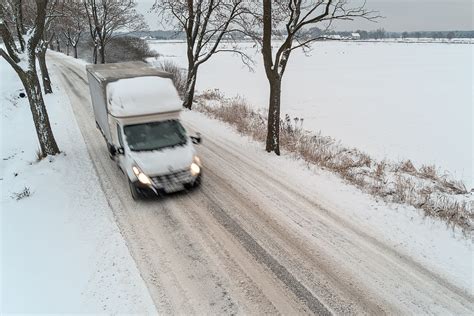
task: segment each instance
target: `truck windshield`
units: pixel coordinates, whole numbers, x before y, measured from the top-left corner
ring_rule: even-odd
[[[147,151],[158,150],[170,147],[186,145],[187,140],[185,130],[178,120],[168,120],[166,121],[153,122],[124,126],[124,132],[129,148],[133,151]]]

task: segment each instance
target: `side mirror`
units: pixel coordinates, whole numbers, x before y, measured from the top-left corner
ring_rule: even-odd
[[[202,138],[200,133],[196,133],[196,136],[192,136],[190,137],[193,143],[196,144],[200,144],[202,142]]]
[[[122,155],[124,154],[124,150],[123,147],[117,147],[112,145],[109,147],[109,151],[111,156]]]

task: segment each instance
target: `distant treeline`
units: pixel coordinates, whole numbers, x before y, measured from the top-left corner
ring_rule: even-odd
[[[324,31],[316,27],[314,27],[308,30],[308,36],[333,36],[338,35],[343,38],[354,38],[353,34],[358,34],[361,40],[368,39],[379,39],[402,38],[430,38],[435,39],[470,38],[474,38],[474,30],[470,31],[425,31],[403,32],[389,32],[382,28],[370,31],[363,30],[347,31]],[[162,40],[182,40],[186,38],[184,32],[178,31],[169,31],[157,30],[155,31],[149,31],[135,32],[129,35],[140,37],[145,37]],[[233,39],[245,39],[244,34],[240,34]]]
[[[160,40],[185,39],[185,33],[181,31],[170,31],[157,30],[153,31],[144,31],[128,33],[126,34],[130,36],[145,37],[149,37],[151,38]]]
[[[435,39],[444,38],[448,39],[457,38],[474,38],[474,31],[425,31],[403,32],[391,32],[387,31],[382,28],[376,30],[368,31],[363,30],[349,31],[336,31],[322,32],[319,28],[314,28],[310,30],[313,34],[330,35],[339,35],[342,37],[351,37],[353,33],[357,33],[360,35],[360,39],[375,39],[398,38],[431,38]]]

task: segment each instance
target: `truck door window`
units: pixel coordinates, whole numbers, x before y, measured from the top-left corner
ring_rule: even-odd
[[[123,143],[122,132],[119,124],[117,124],[117,131],[118,139],[120,146],[121,147],[123,148],[124,147]]]

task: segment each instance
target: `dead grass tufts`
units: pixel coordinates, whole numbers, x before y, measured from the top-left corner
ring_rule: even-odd
[[[447,219],[448,223],[455,223],[472,222],[473,218],[472,213],[466,212],[467,208],[472,210],[472,206],[466,201],[458,201],[449,199],[448,197],[443,196],[432,199],[428,199],[424,205],[423,204],[423,209],[428,216],[443,218]]]
[[[456,194],[459,195],[463,194],[467,194],[469,193],[465,185],[462,181],[455,180],[453,179],[449,179],[445,177],[442,177],[444,178],[439,181],[441,181],[441,185],[439,186],[440,190],[446,193]]]
[[[436,168],[434,165],[422,165],[422,166],[419,170],[418,175],[425,179],[438,180],[438,176]]]
[[[396,170],[407,173],[412,174],[416,173],[417,171],[411,160],[405,160],[407,161],[402,161],[396,168]]]
[[[38,162],[42,160],[45,157],[42,152],[40,148],[38,148],[35,152],[36,161]]]
[[[205,100],[220,100],[224,98],[223,94],[221,93],[219,89],[209,89],[207,90],[206,90],[201,93],[200,93],[199,97]]]
[[[377,180],[380,180],[384,178],[386,171],[387,164],[385,160],[378,162],[375,164],[375,168],[374,175]]]
[[[424,165],[418,170],[410,160],[395,163],[387,161],[375,161],[368,155],[356,149],[347,149],[330,137],[306,131],[303,127],[304,118],[293,118],[286,114],[281,121],[280,138],[280,146],[294,157],[336,173],[348,182],[365,191],[388,202],[410,205],[423,210],[427,216],[435,217],[444,220],[450,225],[462,228],[464,232],[473,230],[474,215],[472,205],[468,196],[453,197],[453,195],[468,194],[466,188],[463,183],[438,174],[436,167]],[[207,90],[197,97],[196,110],[231,125],[240,133],[261,142],[265,142],[267,129],[267,117],[251,108],[244,99],[240,98],[229,99],[224,97],[219,90]]]
[[[22,191],[15,193],[12,194],[12,198],[18,201],[24,198],[31,196],[32,193],[28,187],[24,187],[24,189]]]

